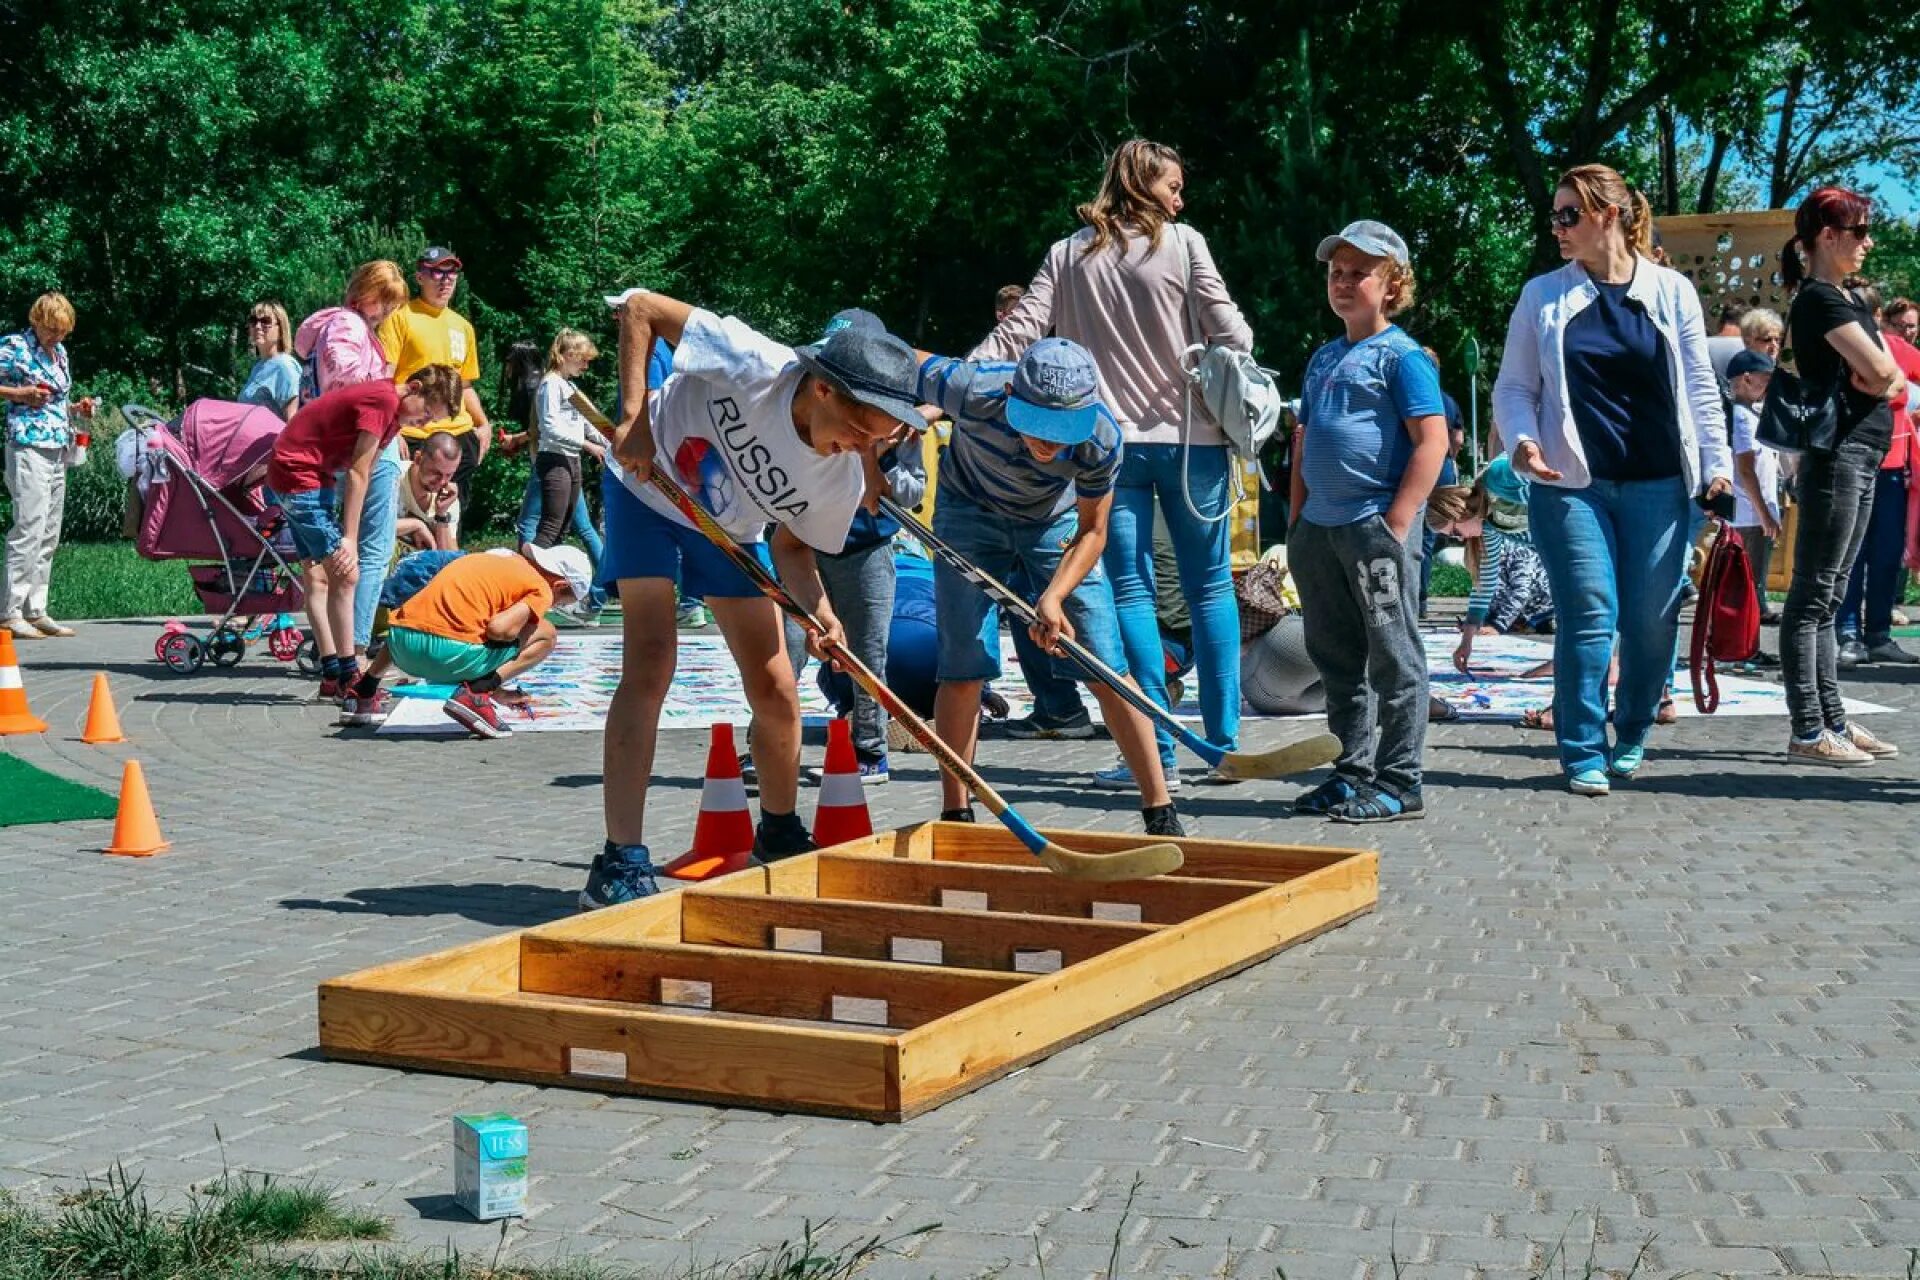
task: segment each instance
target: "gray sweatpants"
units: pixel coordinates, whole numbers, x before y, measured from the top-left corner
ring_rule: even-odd
[[[1417,538],[1424,522],[1416,518],[1410,542],[1396,541],[1383,518],[1372,515],[1357,523],[1330,527],[1299,520],[1289,538],[1288,566],[1300,594],[1306,646],[1324,684],[1329,729],[1341,740],[1342,753],[1335,765],[1337,773],[1355,784],[1373,784],[1402,796],[1419,791],[1428,706],[1428,671],[1418,628],[1419,555]]]
[[[895,601],[896,573],[890,541],[835,555],[816,554],[816,561],[828,601],[843,624],[849,650],[884,680],[889,636]],[[856,751],[869,759],[887,755],[886,717],[882,707],[855,682],[852,736]],[[797,679],[808,661],[802,629],[789,619],[785,621],[788,653]]]

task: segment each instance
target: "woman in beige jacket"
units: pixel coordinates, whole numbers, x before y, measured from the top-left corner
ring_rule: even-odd
[[[1177,153],[1162,144],[1135,138],[1111,155],[1097,197],[1076,211],[1086,226],[1051,246],[1024,297],[969,357],[1012,361],[1049,331],[1088,348],[1099,365],[1103,400],[1122,427],[1124,450],[1103,564],[1111,577],[1129,670],[1149,696],[1166,706],[1164,658],[1156,619],[1153,552],[1156,500],[1170,535],[1181,584],[1190,609],[1200,705],[1208,739],[1236,750],[1239,716],[1239,623],[1229,564],[1233,457],[1223,433],[1203,412],[1187,418],[1183,354],[1195,343],[1220,343],[1241,351],[1252,350],[1252,333],[1229,295],[1202,235],[1175,222],[1183,207],[1184,168]],[[1095,775],[1102,785],[1130,790],[1134,781],[1123,763]],[[1170,786],[1178,787],[1170,737],[1162,728],[1158,743]]]

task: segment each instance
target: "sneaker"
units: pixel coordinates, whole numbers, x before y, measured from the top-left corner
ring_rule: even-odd
[[[1608,796],[1610,792],[1610,784],[1606,774],[1602,769],[1589,768],[1576,771],[1568,777],[1568,789],[1572,794],[1596,798]]]
[[[1241,784],[1245,779],[1229,775],[1223,772],[1218,766],[1214,766],[1199,775],[1196,780],[1200,785],[1213,786],[1229,786]]]
[[[1294,814],[1304,816],[1325,816],[1335,807],[1353,798],[1357,793],[1357,789],[1349,780],[1336,775],[1309,791],[1295,798],[1291,806]]]
[[[40,630],[21,617],[15,616],[0,622],[14,639],[25,640],[36,640],[45,638]]]
[[[1900,748],[1896,745],[1885,742],[1856,722],[1849,722],[1836,734],[1855,748],[1877,759],[1890,759],[1900,755]]]
[[[969,806],[964,808],[954,809],[943,809],[940,813],[939,820],[945,822],[953,822],[971,824],[977,824],[977,819],[974,809]]]
[[[53,619],[50,615],[44,614],[24,620],[43,636],[51,638],[70,638],[76,634],[74,629]]]
[[[1895,641],[1891,639],[1868,647],[1866,660],[1870,662],[1898,665],[1911,665],[1920,664],[1920,656],[1906,650]]]
[[[787,815],[785,821],[770,821],[764,814],[756,828],[753,851],[754,858],[764,864],[778,861],[817,850],[819,846],[813,840],[795,815]]]
[[[1138,791],[1138,785],[1124,759],[1109,768],[1095,771],[1091,777],[1092,785],[1098,789],[1122,791]],[[1163,770],[1168,793],[1173,794],[1179,792],[1182,784],[1177,767],[1168,767]]]
[[[1150,836],[1161,837],[1183,837],[1187,834],[1178,815],[1170,805],[1156,813],[1143,814],[1145,821],[1145,833]]]
[[[660,889],[647,847],[643,845],[610,846],[594,857],[587,882],[578,898],[579,910],[584,912],[634,901],[659,894]]]
[[[744,786],[757,791],[757,770],[750,752],[740,754],[737,759],[737,763]]]
[[[582,602],[575,602],[566,606],[559,611],[572,622],[584,628],[597,628],[600,624],[601,609],[591,608]]]
[[[858,757],[858,771],[863,786],[878,786],[887,784],[890,780],[889,762],[885,755],[872,759],[863,755]],[[825,775],[824,767],[808,767],[804,773],[807,783],[817,786],[821,784]]]
[[[1837,667],[1841,670],[1852,670],[1871,660],[1869,648],[1859,638],[1849,638],[1841,641],[1838,648]]]
[[[699,600],[683,600],[676,609],[676,626],[680,629],[700,629],[712,624],[712,614]]]
[[[1413,820],[1424,818],[1424,802],[1421,793],[1416,791],[1401,795],[1375,786],[1358,789],[1351,798],[1329,809],[1326,816],[1334,822],[1351,825],[1366,825]]]
[[[988,718],[995,721],[1006,721],[1010,715],[1011,708],[1005,697],[989,685],[985,685],[982,690],[981,699],[983,711]]]
[[[322,701],[338,701],[347,695],[347,683],[335,677],[323,677],[320,683],[317,698]]]
[[[1003,729],[1008,737],[1023,740],[1080,740],[1091,739],[1096,735],[1088,711],[1082,706],[1072,717],[1058,721],[1044,719],[1038,712],[1021,719],[1007,721]]]
[[[365,697],[350,693],[342,700],[342,712],[338,724],[348,727],[374,727],[382,724],[391,712],[391,698],[382,691],[377,690]]]
[[[1645,757],[1644,745],[1618,747],[1607,767],[1614,775],[1623,778],[1632,778],[1644,763]]]
[[[1791,759],[1811,764],[1833,767],[1861,767],[1873,763],[1874,757],[1847,740],[1830,731],[1823,730],[1811,740],[1791,739],[1786,752]]]
[[[1890,614],[1890,621],[1893,626],[1903,627],[1911,625],[1909,616],[1899,609],[1893,609]]]
[[[456,693],[442,704],[443,711],[474,735],[489,739],[501,739],[512,735],[512,730],[499,715],[499,711],[490,694],[475,691],[469,684],[463,684]]]

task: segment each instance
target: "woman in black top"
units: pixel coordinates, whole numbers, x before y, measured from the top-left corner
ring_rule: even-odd
[[[1892,438],[1891,401],[1905,385],[1869,309],[1841,282],[1859,270],[1873,242],[1869,233],[1870,200],[1845,188],[1830,186],[1815,190],[1796,211],[1795,234],[1781,252],[1781,279],[1794,294],[1787,331],[1801,381],[1810,390],[1832,388],[1839,408],[1838,444],[1831,452],[1808,452],[1800,469],[1800,515],[1792,580],[1783,615],[1781,653],[1792,728],[1789,756],[1813,764],[1856,767],[1899,751],[1846,718],[1838,681],[1835,618],[1870,518],[1876,473]]]

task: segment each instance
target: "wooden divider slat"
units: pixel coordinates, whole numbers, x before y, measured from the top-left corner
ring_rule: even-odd
[[[684,941],[750,949],[768,949],[774,926],[818,930],[824,954],[880,960],[890,958],[892,938],[932,939],[942,944],[944,964],[979,970],[1011,971],[1015,951],[1058,951],[1066,966],[1157,932],[1157,925],[941,909],[932,907],[798,898],[719,895],[690,891],[681,895],[681,931]]]
[[[885,1001],[885,1026],[915,1027],[1031,980],[1024,975],[777,952],[750,952],[722,946],[640,944],[546,939],[523,935],[520,954],[520,987],[523,992],[594,998],[649,1005],[675,1004],[662,995],[661,981],[708,984],[711,1010],[835,1023],[833,998]]]
[[[819,897],[938,906],[942,889],[988,896],[986,910],[1090,918],[1096,903],[1138,905],[1140,922],[1162,924],[1177,923],[1270,888],[1266,883],[1171,876],[1129,882],[1089,882],[1064,879],[1036,866],[1031,868],[942,861],[926,862],[817,854]]]
[[[1177,873],[1180,878],[1216,878],[1281,883],[1332,864],[1349,855],[1349,851],[1302,845],[1272,845],[1189,838],[1179,841],[1185,861]],[[994,838],[995,829],[961,823],[938,823],[920,829],[932,832],[932,861],[1024,867],[1033,866],[1032,855],[1022,847]],[[1105,832],[1053,833],[1057,843],[1079,852],[1109,852],[1138,845],[1143,837]]]

